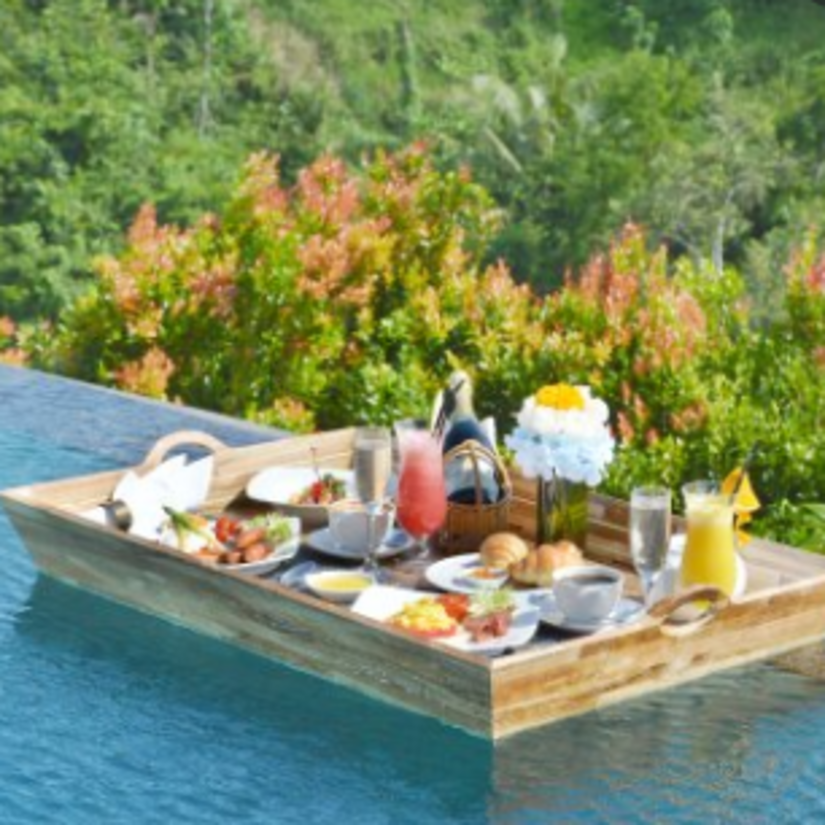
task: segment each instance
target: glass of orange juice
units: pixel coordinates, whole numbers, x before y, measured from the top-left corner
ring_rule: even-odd
[[[731,496],[721,493],[717,484],[711,481],[695,481],[684,485],[682,489],[685,501],[687,525],[687,536],[681,571],[681,581],[683,586],[702,584],[716,586],[728,596],[732,595],[736,585],[737,573],[734,521],[734,504]]]

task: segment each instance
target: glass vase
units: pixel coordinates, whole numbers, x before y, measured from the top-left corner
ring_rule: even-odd
[[[583,550],[585,547],[588,523],[588,509],[589,487],[584,482],[574,482],[554,476],[549,479],[539,478],[537,493],[537,542],[541,544],[569,540]]]

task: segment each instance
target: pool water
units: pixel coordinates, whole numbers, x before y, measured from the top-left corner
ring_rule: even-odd
[[[199,823],[255,823],[441,825],[488,823],[817,822],[825,816],[825,685],[763,665],[753,666],[491,744],[427,718],[416,716],[38,575],[4,515],[0,516],[0,823]],[[141,401],[58,379],[0,367],[0,488],[137,463],[161,433],[183,428],[207,429],[232,444],[253,443],[272,434],[219,418]]]

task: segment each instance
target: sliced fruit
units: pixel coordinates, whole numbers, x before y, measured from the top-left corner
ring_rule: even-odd
[[[734,504],[737,513],[752,513],[759,509],[760,502],[755,493],[752,486],[749,475],[745,472],[738,490]],[[724,480],[721,487],[721,493],[728,495],[732,495],[738,483],[743,472],[741,468],[735,468]]]

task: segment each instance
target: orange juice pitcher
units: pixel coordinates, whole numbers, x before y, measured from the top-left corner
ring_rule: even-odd
[[[683,586],[703,584],[716,586],[729,596],[733,594],[736,585],[737,571],[734,523],[734,504],[730,496],[722,493],[713,481],[697,481],[684,485],[683,492],[686,507],[687,533],[685,550],[682,562],[681,581]]]

